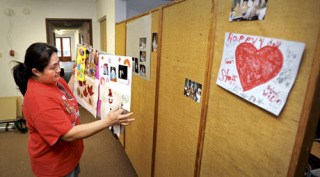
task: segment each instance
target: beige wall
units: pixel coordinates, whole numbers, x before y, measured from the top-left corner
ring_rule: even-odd
[[[97,15],[98,19],[100,19],[105,16],[106,16],[106,23],[107,29],[106,27],[107,41],[107,51],[104,51],[111,54],[115,54],[115,0],[107,0],[109,1],[103,0],[97,0]],[[97,33],[97,35],[99,34],[101,33]]]
[[[88,18],[92,19],[93,37],[93,46],[99,47],[100,45],[98,40],[99,32],[95,0],[82,0],[76,1],[72,0],[66,1],[59,0],[33,1],[9,0],[0,0],[0,20],[1,24],[0,33],[0,51],[2,54],[2,58],[0,58],[0,97],[21,95],[20,93],[16,88],[11,72],[13,64],[9,61],[14,60],[23,61],[26,48],[33,42],[46,42],[46,33],[45,18]],[[13,10],[13,16],[6,16],[3,12],[8,8]],[[9,57],[9,51],[9,50],[14,49],[16,53],[15,57]],[[30,9],[30,15],[23,14],[24,7]]]

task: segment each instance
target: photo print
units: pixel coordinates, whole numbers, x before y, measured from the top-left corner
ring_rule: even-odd
[[[140,65],[140,75],[145,77],[146,75],[146,69],[145,65],[141,64]]]
[[[198,103],[200,103],[201,98],[202,86],[202,85],[198,83],[186,78],[185,80],[184,91],[184,96],[185,96],[192,99],[193,100]]]
[[[139,43],[140,52],[141,51],[146,51],[146,45],[147,39],[145,38],[140,38]]]
[[[158,34],[157,33],[153,33],[152,36],[152,52],[157,52],[158,40]]]
[[[105,63],[103,65],[103,75],[109,75],[109,70],[108,65],[109,64]]]
[[[134,72],[138,74],[139,72],[139,65],[138,58],[134,58],[134,63],[135,67],[134,68]]]
[[[95,60],[96,52],[93,48],[88,49],[90,50],[86,50],[85,68],[85,74],[90,77],[95,78],[97,73],[96,69],[98,62],[97,64],[97,60]]]
[[[117,82],[117,72],[116,67],[112,67],[114,66],[110,67],[110,81]]]
[[[140,51],[140,62],[146,62],[146,51]]]
[[[233,0],[229,21],[236,21],[255,20],[264,20],[266,15],[267,5],[268,0]]]
[[[124,65],[120,65],[119,63],[118,69],[119,73],[118,71],[118,76],[119,82],[127,84],[128,82],[128,66]]]

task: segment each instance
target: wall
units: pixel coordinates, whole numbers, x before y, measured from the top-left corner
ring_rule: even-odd
[[[98,34],[98,23],[96,15],[96,7],[95,0],[83,0],[77,1],[73,0],[65,1],[57,1],[49,0],[45,1],[29,0],[24,1],[18,0],[0,0],[0,19],[1,23],[0,34],[1,41],[0,42],[0,51],[2,51],[2,58],[0,58],[0,89],[1,87],[0,97],[7,96],[16,96],[21,94],[16,88],[11,72],[13,64],[9,61],[14,60],[23,61],[26,48],[33,42],[46,42],[46,33],[45,18],[91,18],[93,23],[92,25],[93,31],[93,45],[99,47]],[[6,16],[3,12],[8,8],[13,9],[14,13],[12,16]],[[22,12],[23,8],[29,8],[31,13],[30,15],[24,15]],[[15,57],[10,57],[8,53],[13,48],[16,52]]]
[[[107,30],[106,28],[107,40],[107,51],[104,51],[111,54],[115,54],[115,0],[107,0],[109,1],[102,0],[98,0],[96,1],[97,11],[97,16],[99,20],[105,16],[106,16],[106,22]],[[99,34],[101,33],[97,33],[95,34]]]

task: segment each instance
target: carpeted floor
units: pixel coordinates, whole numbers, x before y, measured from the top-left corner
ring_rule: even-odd
[[[80,164],[81,171],[80,176],[83,177],[138,177],[119,140],[115,139],[109,130],[105,130],[97,134],[84,140],[85,149]],[[22,134],[16,131],[11,132],[0,132],[0,138],[1,142],[0,147],[0,177],[32,177],[33,175],[30,167],[27,149],[27,144],[28,134]],[[82,107],[80,109],[81,120],[82,124],[90,122],[95,120],[93,116]]]

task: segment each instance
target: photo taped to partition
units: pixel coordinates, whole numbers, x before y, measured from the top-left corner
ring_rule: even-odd
[[[152,36],[152,52],[157,52],[158,40],[158,34],[157,33],[153,33]]]
[[[268,0],[231,0],[233,1],[230,14],[229,21],[238,21],[257,20],[264,20],[266,15],[267,5]]]
[[[140,52],[141,51],[146,51],[146,45],[147,39],[145,38],[140,38],[139,43]]]
[[[141,64],[140,65],[140,75],[145,77],[146,75],[146,69],[145,65]]]
[[[140,51],[140,62],[146,62],[146,51]]]
[[[202,85],[198,83],[186,78],[185,81],[184,92],[184,96],[185,96],[192,99],[193,100],[198,103],[200,103],[201,98],[202,86]]]

